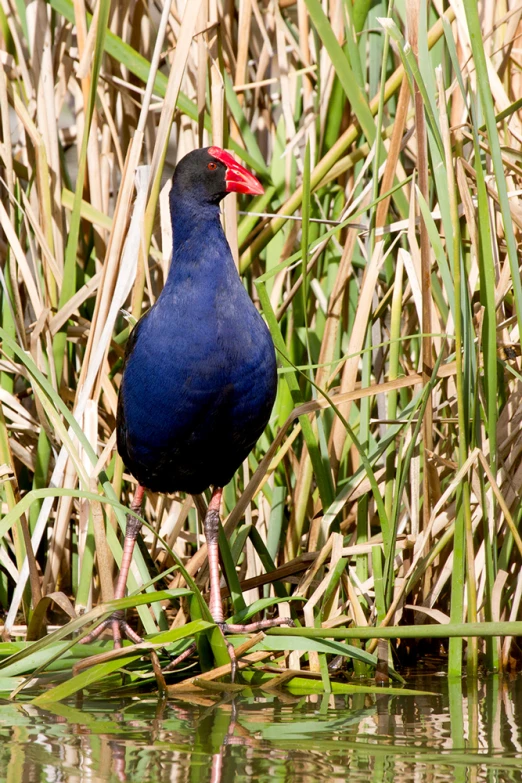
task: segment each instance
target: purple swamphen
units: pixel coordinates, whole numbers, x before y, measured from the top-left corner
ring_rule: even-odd
[[[276,620],[242,626],[224,624],[219,582],[218,535],[222,490],[252,449],[267,424],[275,398],[277,381],[275,352],[270,333],[239,278],[229,246],[221,226],[219,202],[229,193],[263,194],[262,184],[226,151],[214,146],[189,153],[176,165],[169,199],[173,233],[172,261],[165,286],[154,306],[140,319],[129,337],[118,403],[117,446],[124,463],[139,483],[127,519],[122,563],[114,598],[123,598],[135,540],[142,525],[132,512],[140,512],[145,489],[161,493],[185,492],[198,495],[212,485],[213,491],[204,522],[210,573],[210,613],[223,632],[251,631],[288,621]],[[115,646],[121,646],[121,632],[134,641],[140,639],[117,612],[83,641],[92,640],[111,624]],[[227,645],[234,664],[233,648]]]

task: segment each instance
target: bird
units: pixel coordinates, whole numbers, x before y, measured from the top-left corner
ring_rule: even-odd
[[[249,296],[239,276],[220,219],[220,202],[230,193],[260,195],[265,191],[259,180],[235,160],[230,152],[216,146],[197,149],[184,156],[175,167],[169,199],[173,238],[171,263],[166,282],[155,304],[139,320],[128,338],[118,399],[117,420],[117,449],[124,463],[138,483],[127,519],[122,560],[114,598],[124,598],[133,549],[141,528],[139,515],[146,491],[165,493],[183,492],[196,495],[213,488],[204,520],[210,579],[209,612],[223,633],[253,631],[279,624],[294,624],[283,618],[244,625],[225,624],[220,589],[218,538],[222,492],[253,448],[268,423],[277,392],[277,368],[275,350],[269,329]],[[115,648],[121,647],[123,634],[135,643],[142,640],[119,613],[114,614],[82,641],[91,641],[111,625]],[[235,661],[232,644],[227,644],[234,674]]]

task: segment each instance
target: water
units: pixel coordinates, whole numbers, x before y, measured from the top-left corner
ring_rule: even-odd
[[[250,691],[248,696],[219,698],[205,693],[163,703],[151,698],[94,701],[72,704],[58,704],[45,711],[28,704],[0,703],[0,780],[9,783],[64,782],[157,783],[226,783],[233,782],[330,783],[410,783],[449,781],[522,782],[522,679],[509,680],[491,677],[478,683],[462,681],[450,685],[444,676],[409,677],[407,687],[433,692],[431,696],[318,696],[296,697],[282,691],[272,696],[268,692]]]

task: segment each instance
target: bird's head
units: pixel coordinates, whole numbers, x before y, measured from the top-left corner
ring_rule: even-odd
[[[228,193],[235,192],[244,194],[261,195],[265,191],[257,178],[235,160],[231,153],[216,146],[194,150],[183,157],[176,167],[173,178],[173,187],[176,191],[190,196],[201,203],[218,204]]]

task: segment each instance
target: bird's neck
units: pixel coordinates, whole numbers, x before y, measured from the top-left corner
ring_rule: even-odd
[[[222,228],[219,205],[203,204],[186,196],[178,197],[176,193],[171,194],[170,202],[173,239],[172,261],[165,287],[168,291],[188,279],[194,280],[204,277],[208,281],[222,276],[237,275],[229,245]]]
[[[201,235],[202,231],[222,232],[220,221],[220,212],[219,205],[209,204],[204,204],[186,194],[180,195],[173,189],[170,198],[170,208],[173,239],[173,255],[196,236]]]

